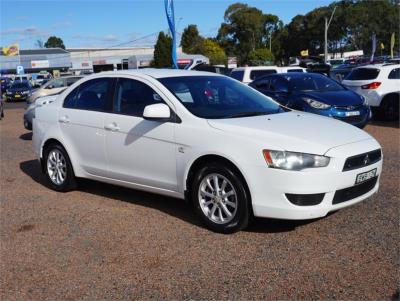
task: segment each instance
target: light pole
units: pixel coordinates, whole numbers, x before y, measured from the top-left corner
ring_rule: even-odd
[[[325,30],[324,34],[325,34],[324,52],[324,60],[325,64],[327,62],[328,50],[328,30],[334,15],[336,8],[336,6],[335,6],[331,14],[329,22],[327,17],[325,17]]]

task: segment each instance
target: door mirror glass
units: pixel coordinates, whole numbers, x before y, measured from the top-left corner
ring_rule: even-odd
[[[159,120],[168,119],[171,117],[171,113],[169,108],[166,104],[160,103],[156,104],[154,104],[146,106],[143,113],[143,118],[149,120]]]

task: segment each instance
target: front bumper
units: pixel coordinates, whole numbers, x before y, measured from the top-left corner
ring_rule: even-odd
[[[25,94],[10,94],[12,95],[6,94],[6,99],[9,100],[13,100],[17,101],[18,100],[25,101],[29,98],[29,94],[23,95]]]
[[[352,110],[345,109],[334,107],[330,109],[326,110],[322,110],[314,109],[310,107],[306,107],[304,111],[321,115],[334,118],[341,121],[351,124],[358,127],[364,127],[368,123],[371,118],[371,109],[367,106],[363,106],[359,107],[356,107]],[[359,112],[359,115],[348,116],[352,112]]]
[[[301,171],[290,171],[268,168],[265,166],[253,166],[248,169],[247,179],[251,194],[254,215],[258,217],[262,217],[297,220],[312,219],[326,216],[329,212],[353,205],[364,200],[369,197],[377,191],[379,187],[379,182],[382,169],[382,159],[376,163],[360,168],[347,171],[342,171],[346,158],[380,148],[379,144],[373,139],[369,139],[361,142],[351,144],[337,147],[330,150],[325,154],[331,158],[330,164],[324,168],[314,168]],[[376,177],[376,182],[365,192],[361,190],[362,194],[337,203],[337,196],[335,201],[335,193],[354,186],[358,174],[377,168]],[[287,194],[300,195],[308,194],[310,195],[323,194],[322,200],[318,205],[301,206],[293,204],[288,198]]]

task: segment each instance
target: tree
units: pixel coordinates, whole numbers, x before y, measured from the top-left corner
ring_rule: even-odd
[[[154,49],[154,57],[153,66],[157,68],[170,68],[172,65],[172,44],[173,42],[171,37],[167,36],[164,32],[160,32]]]
[[[274,57],[271,51],[268,50],[270,49],[264,48],[258,48],[260,49],[256,49],[250,52],[248,58],[251,65],[265,65],[273,63],[274,59]]]
[[[65,46],[62,39],[58,37],[54,36],[50,36],[44,45],[45,48],[60,48],[65,49]]]
[[[265,14],[260,10],[242,3],[236,3],[229,6],[225,12],[224,21],[221,25],[218,32],[217,39],[220,44],[229,55],[237,55],[241,64],[247,63],[249,59],[248,54],[256,49],[265,47],[267,42],[278,24],[279,18],[273,15]]]
[[[202,51],[200,53],[204,55],[209,58],[210,62],[211,65],[215,65],[220,64],[226,65],[227,58],[225,52],[222,47],[218,45],[218,43],[210,39],[203,40],[203,44],[201,48]]]
[[[192,54],[199,53],[199,49],[200,49],[204,39],[200,36],[199,32],[196,25],[191,24],[186,27],[182,33],[181,44],[183,52],[190,54]]]

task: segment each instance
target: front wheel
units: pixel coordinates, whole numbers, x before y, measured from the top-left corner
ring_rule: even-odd
[[[243,181],[234,169],[224,165],[218,163],[208,165],[200,169],[196,174],[192,185],[191,196],[195,210],[198,215],[206,226],[213,231],[221,233],[233,233],[247,227],[249,219],[249,198],[244,185]]]
[[[66,152],[63,147],[58,144],[53,144],[46,148],[44,157],[45,171],[46,176],[50,184],[51,188],[58,191],[64,192],[72,190],[76,188],[76,181],[72,166],[68,156]]]

